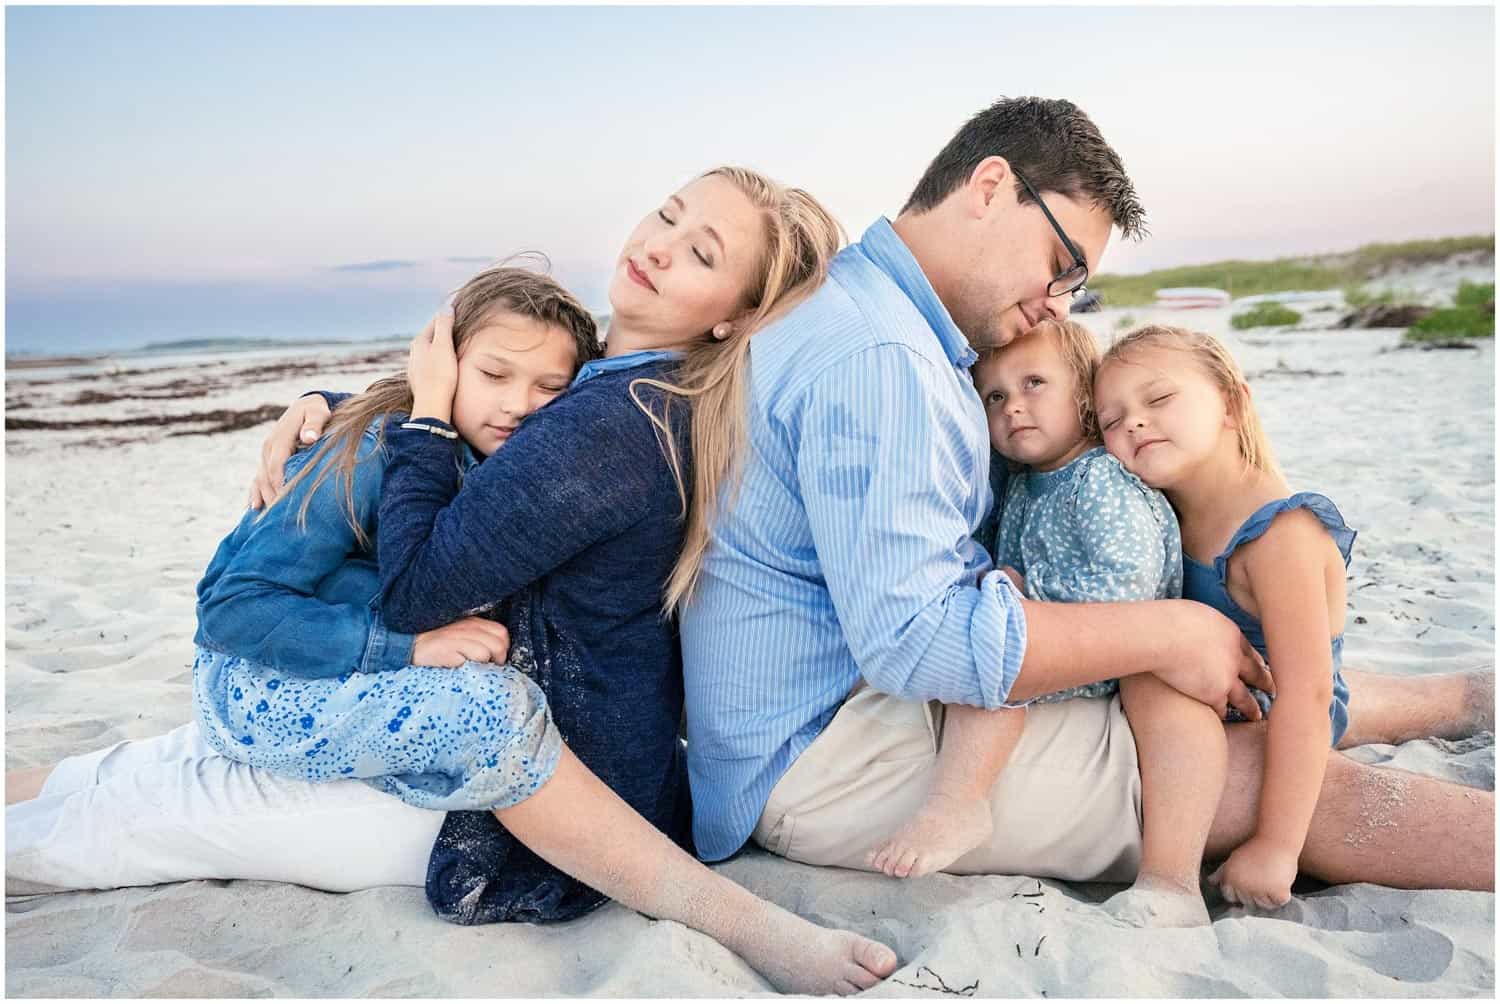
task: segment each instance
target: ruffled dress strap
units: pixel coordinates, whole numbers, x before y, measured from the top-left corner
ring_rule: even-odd
[[[1337,507],[1328,497],[1316,492],[1298,492],[1285,499],[1272,501],[1259,508],[1245,521],[1232,537],[1222,553],[1215,559],[1214,566],[1220,582],[1227,582],[1227,561],[1239,547],[1262,536],[1269,528],[1273,520],[1282,513],[1300,508],[1308,509],[1320,520],[1331,535],[1343,558],[1345,566],[1349,564],[1357,531],[1347,525]]]

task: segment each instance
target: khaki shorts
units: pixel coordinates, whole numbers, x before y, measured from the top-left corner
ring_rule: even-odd
[[[956,874],[1018,874],[1081,881],[1132,881],[1139,867],[1141,843],[1140,783],[1135,745],[1118,696],[1029,705],[1023,734],[991,794],[994,831],[991,839],[944,870]],[[773,790],[751,839],[773,853],[800,862],[868,870],[866,852],[914,815],[927,795],[942,737],[943,705],[900,700],[864,687],[848,699],[822,733],[794,763]]]

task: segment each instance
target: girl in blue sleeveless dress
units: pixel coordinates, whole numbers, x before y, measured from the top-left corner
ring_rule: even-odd
[[[1349,722],[1349,690],[1340,673],[1345,606],[1345,574],[1355,536],[1332,501],[1316,492],[1292,492],[1275,464],[1242,375],[1230,352],[1213,337],[1172,327],[1148,326],[1122,337],[1106,352],[1095,379],[1095,400],[1105,446],[1131,472],[1166,495],[1179,517],[1184,555],[1183,597],[1211,605],[1229,617],[1267,661],[1275,681],[1276,695],[1255,694],[1268,720],[1265,770],[1255,831],[1210,877],[1229,901],[1274,908],[1287,902],[1322,784],[1328,748],[1339,741]]]

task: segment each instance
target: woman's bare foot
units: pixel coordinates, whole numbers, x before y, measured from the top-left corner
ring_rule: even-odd
[[[818,995],[847,995],[870,989],[896,970],[898,962],[895,952],[887,946],[851,932],[818,926],[767,901],[720,940],[739,955],[783,993]]]
[[[872,868],[892,877],[920,877],[942,870],[989,838],[994,828],[989,801],[981,797],[965,798],[934,792],[913,818],[867,855],[867,861]]]
[[[5,804],[9,805],[38,797],[53,768],[48,766],[46,767],[8,771],[5,776]]]
[[[1131,887],[1111,897],[1102,904],[1102,909],[1117,921],[1130,926],[1146,928],[1170,928],[1208,926],[1211,921],[1200,891],[1196,884],[1189,887],[1155,876],[1141,875]]]

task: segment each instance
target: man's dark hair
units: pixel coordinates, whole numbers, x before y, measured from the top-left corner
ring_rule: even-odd
[[[1138,239],[1146,234],[1145,212],[1118,155],[1105,141],[1096,126],[1082,110],[1067,100],[1025,97],[1001,99],[972,117],[932,161],[901,212],[923,212],[931,210],[966,182],[976,167],[987,157],[1001,156],[1039,192],[1052,191],[1106,208],[1126,238]],[[1018,181],[1014,187],[1021,203],[1034,201]]]

